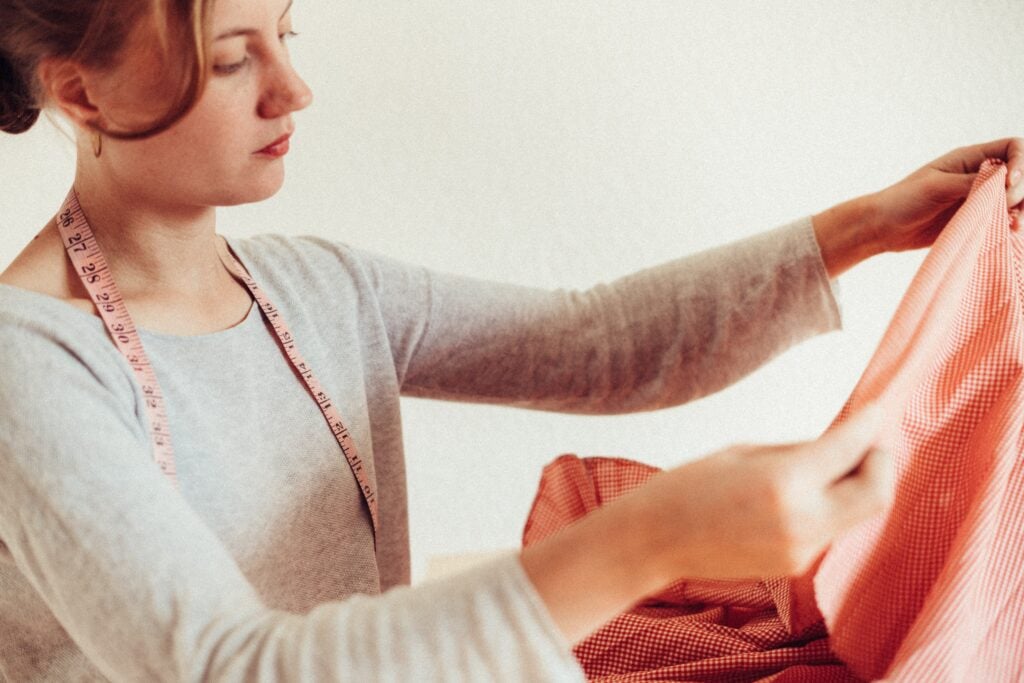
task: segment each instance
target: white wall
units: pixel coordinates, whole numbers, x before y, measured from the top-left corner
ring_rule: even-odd
[[[646,0],[460,1],[346,3],[298,1],[292,57],[316,94],[312,108],[298,114],[285,188],[261,205],[221,210],[220,232],[241,236],[263,232],[318,234],[444,270],[549,287],[585,287],[663,260],[742,237],[887,186],[952,148],[1024,133],[1024,98],[1018,66],[1024,17],[1012,0],[880,2],[742,1],[691,3]],[[429,556],[516,546],[543,465],[561,452],[620,455],[667,467],[733,442],[812,438],[827,425],[861,372],[923,253],[880,256],[841,278],[846,331],[805,342],[729,390],[691,404],[657,413],[614,417],[581,417],[408,399],[405,404],[414,579],[422,578]],[[45,122],[21,137],[0,136],[0,268],[7,264],[54,212],[71,184],[74,149]]]

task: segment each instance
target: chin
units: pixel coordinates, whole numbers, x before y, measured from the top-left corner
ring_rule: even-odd
[[[275,179],[266,178],[254,179],[246,186],[218,201],[215,205],[224,206],[234,206],[259,202],[270,198],[278,193],[284,182],[283,173],[281,176]]]

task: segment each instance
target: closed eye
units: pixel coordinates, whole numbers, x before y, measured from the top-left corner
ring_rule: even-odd
[[[224,65],[217,65],[213,67],[215,72],[219,74],[229,74],[237,72],[249,62],[249,56],[247,55],[244,59],[236,63]],[[278,35],[282,43],[286,42],[286,39],[292,38],[300,35],[296,32],[292,31],[288,31]]]
[[[224,75],[233,73],[239,71],[249,63],[249,55],[247,54],[245,59],[231,63],[228,65],[215,65],[213,69],[215,73]]]

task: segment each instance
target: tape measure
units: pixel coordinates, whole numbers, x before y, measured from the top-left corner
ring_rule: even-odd
[[[129,363],[144,395],[155,461],[177,489],[178,485],[168,420],[161,391],[154,371],[145,353],[140,337],[79,202],[76,191],[72,186],[60,210],[57,222],[64,246],[79,277],[97,308],[107,330],[118,349]],[[298,351],[295,337],[270,299],[231,252],[223,237],[217,235],[216,247],[221,261],[235,279],[244,284],[259,307],[262,315],[272,326],[282,349],[303,380],[310,394],[320,409],[355,477],[369,510],[373,527],[375,548],[379,529],[376,489],[368,477],[357,449],[333,402],[316,379],[312,369]]]

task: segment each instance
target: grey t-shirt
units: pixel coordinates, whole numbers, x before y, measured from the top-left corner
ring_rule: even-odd
[[[227,240],[244,265],[277,306],[320,382],[333,398],[377,485],[381,527],[375,552],[369,514],[351,471],[315,402],[293,370],[257,305],[236,327],[188,338],[140,330],[165,398],[180,486],[176,492],[152,459],[142,391],[98,318],[51,297],[0,284],[0,673],[10,681],[277,681],[582,680],[582,672],[512,551],[454,578],[410,586],[406,487],[398,395],[496,403],[579,413],[620,413],[675,405],[723,388],[803,338],[840,327],[839,311],[807,216],[771,231],[581,291],[549,291],[434,272],[321,238],[268,235]]]

